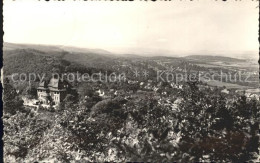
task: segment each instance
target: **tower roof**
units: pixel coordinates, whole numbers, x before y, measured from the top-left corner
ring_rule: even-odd
[[[44,81],[40,83],[38,89],[48,89],[54,91],[61,91],[66,90],[66,87],[67,89],[70,85],[67,81],[59,79],[60,78],[52,78],[48,81],[49,80],[44,80]]]

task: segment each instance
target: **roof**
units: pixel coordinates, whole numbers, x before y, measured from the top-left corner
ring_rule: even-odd
[[[46,80],[42,81],[40,84],[39,82],[39,87],[37,88],[46,89],[48,88],[48,82],[49,81]]]
[[[57,78],[51,78],[49,82],[48,87],[59,88],[59,87],[61,84],[61,80]]]
[[[39,85],[38,89],[40,89],[44,90],[48,89],[52,91],[65,91],[67,87],[71,87],[71,86],[67,81],[59,79],[60,78],[52,78],[48,81],[49,80],[44,80],[43,82],[39,83]]]

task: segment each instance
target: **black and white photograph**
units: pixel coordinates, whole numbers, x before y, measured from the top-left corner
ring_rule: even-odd
[[[144,0],[123,1],[103,0],[86,1],[82,0],[3,0],[3,65],[1,73],[3,112],[2,120],[3,124],[3,161],[7,163],[60,163],[109,162],[177,162],[184,163],[207,162],[228,162],[233,163],[260,162],[259,118],[260,112],[259,64],[259,1],[255,0]]]

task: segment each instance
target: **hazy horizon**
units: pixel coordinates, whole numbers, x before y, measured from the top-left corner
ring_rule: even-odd
[[[29,46],[40,46],[53,47],[61,49],[65,51],[69,51],[73,52],[75,50],[71,49],[71,50],[68,48],[73,48],[80,49],[85,50],[83,49],[90,50],[90,51],[93,50],[92,52],[99,52],[105,54],[113,54],[118,56],[131,55],[143,56],[150,57],[148,56],[155,57],[153,56],[179,57],[183,57],[197,55],[214,56],[227,57],[241,59],[246,59],[253,58],[255,59],[259,57],[257,54],[253,56],[247,56],[253,53],[255,52],[245,52],[243,56],[243,54],[238,55],[234,55],[230,56],[229,54],[223,55],[224,54],[210,53],[205,52],[203,53],[191,53],[181,54],[175,53],[177,54],[169,53],[171,54],[163,53],[152,53],[148,54],[142,53],[116,53],[109,51],[108,51],[105,49],[97,48],[93,48],[95,49],[85,47],[69,46],[54,45],[42,44],[33,44],[29,43],[29,44],[24,43],[20,43],[4,42],[4,44],[10,44],[14,45]],[[4,49],[8,47],[6,47],[4,45]]]
[[[32,2],[34,1],[19,1],[5,0],[3,8],[4,22],[4,42],[23,44],[48,45],[65,47],[69,46],[81,48],[96,49],[102,49],[115,54],[142,54],[150,56],[155,55],[177,56],[194,55],[214,55],[240,58],[247,54],[253,54],[258,56],[258,3],[254,1],[224,2],[207,0],[202,2],[185,2],[181,1],[167,2],[137,2],[133,3],[129,2],[118,2],[114,3],[100,2],[54,2],[48,3],[44,1]]]

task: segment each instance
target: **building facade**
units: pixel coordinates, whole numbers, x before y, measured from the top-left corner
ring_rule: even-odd
[[[37,93],[39,102],[46,105],[54,105],[58,104],[64,100],[64,99],[68,93],[68,92],[71,87],[71,86],[67,81],[58,79],[56,78],[51,78],[50,80],[46,80],[40,83],[38,88],[37,89]]]

